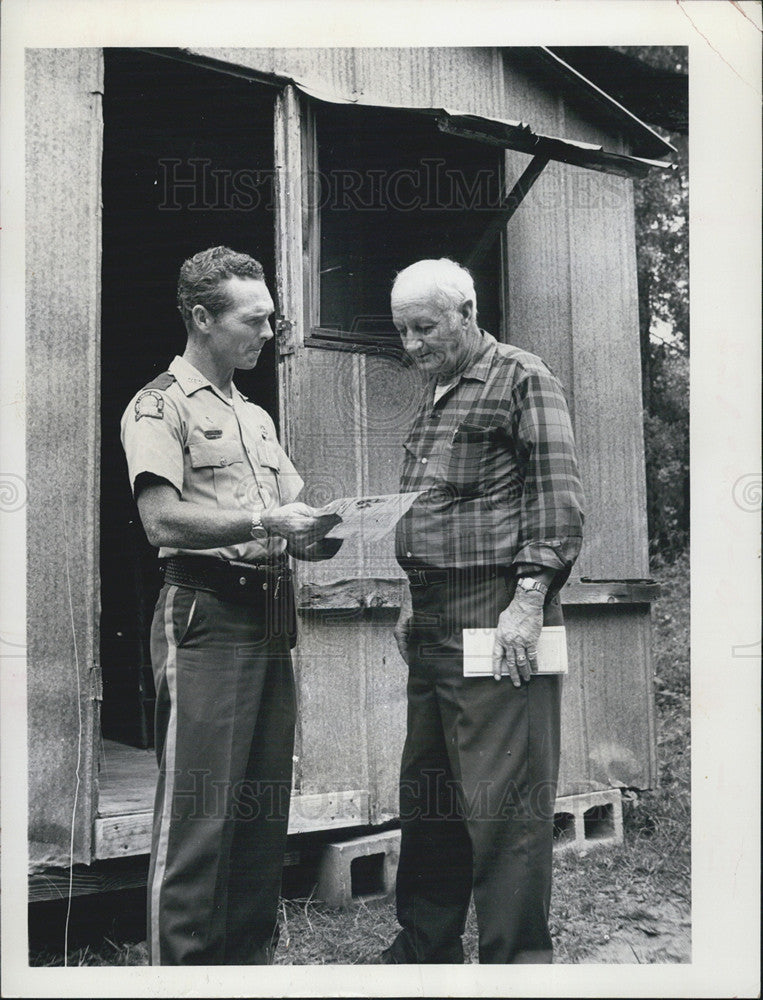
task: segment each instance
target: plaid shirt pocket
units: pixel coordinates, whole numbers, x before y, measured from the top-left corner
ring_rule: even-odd
[[[490,475],[495,460],[498,429],[474,424],[463,423],[455,428],[446,455],[443,469],[446,482],[457,491],[460,496],[478,495],[485,491],[486,480]]]

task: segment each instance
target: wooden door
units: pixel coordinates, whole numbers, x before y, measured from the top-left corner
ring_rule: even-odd
[[[397,111],[311,104],[287,87],[276,114],[277,176],[280,182],[278,231],[279,295],[287,322],[281,342],[282,423],[290,453],[305,480],[304,501],[317,506],[339,496],[397,493],[403,442],[419,404],[423,387],[417,372],[403,354],[389,314],[389,292],[395,272],[421,257],[460,256],[478,236],[481,215],[458,198],[473,199],[481,184],[498,187],[502,180],[499,153],[437,132],[425,119]],[[296,782],[300,796],[336,792],[354,801],[364,822],[380,822],[397,815],[397,780],[405,727],[407,670],[392,636],[405,580],[394,555],[394,535],[377,542],[348,538],[333,560],[296,566],[300,635],[296,654],[300,703]],[[480,308],[487,327],[499,328],[499,244],[483,261],[485,296]],[[433,171],[438,171],[438,198],[433,194]]]

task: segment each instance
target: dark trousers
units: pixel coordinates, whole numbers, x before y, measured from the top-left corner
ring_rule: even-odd
[[[271,960],[277,933],[277,913],[290,801],[295,710],[294,684],[288,637],[284,629],[274,629],[266,609],[227,602],[208,592],[165,584],[160,593],[152,623],[151,650],[156,686],[156,750],[160,768],[155,804],[148,892],[148,935],[150,962],[155,965],[222,964],[264,964]]]
[[[558,676],[536,676],[516,689],[508,678],[463,678],[461,629],[472,627],[494,627],[513,592],[505,573],[457,573],[441,584],[411,587],[414,615],[408,690],[408,724],[400,780],[401,852],[397,878],[397,913],[402,929],[391,949],[394,962],[463,962],[461,937],[473,891],[479,934],[479,958],[482,963],[550,963],[553,948],[548,928],[554,809],[558,774],[561,680]],[[546,618],[547,625],[562,622],[557,601]]]

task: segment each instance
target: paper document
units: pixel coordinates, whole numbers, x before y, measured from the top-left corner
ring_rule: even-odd
[[[341,518],[341,522],[330,529],[325,537],[346,538],[356,534],[362,535],[364,541],[378,541],[394,528],[397,522],[409,509],[415,501],[425,490],[406,493],[364,497],[339,498],[317,510],[320,515],[335,514]]]
[[[495,630],[490,628],[480,629],[463,629],[463,648],[464,664],[463,673],[465,677],[492,676],[492,658]],[[543,627],[539,638],[537,656],[538,674],[567,674],[568,668],[566,633],[565,625]],[[508,671],[504,660],[502,664],[502,675],[507,675]]]

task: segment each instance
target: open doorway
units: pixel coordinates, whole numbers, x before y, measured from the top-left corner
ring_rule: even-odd
[[[134,393],[168,366],[185,347],[185,331],[175,304],[178,269],[185,258],[206,247],[223,244],[258,258],[274,296],[273,140],[274,91],[268,87],[156,55],[133,50],[105,50],[101,403],[102,412],[100,538],[101,603],[102,733],[105,738],[145,748],[153,741],[153,688],[148,643],[150,624],[159,583],[155,550],[148,545],[137,516],[119,436],[120,416]],[[256,370],[235,375],[238,388],[278,420],[276,354],[272,340],[264,349]]]

